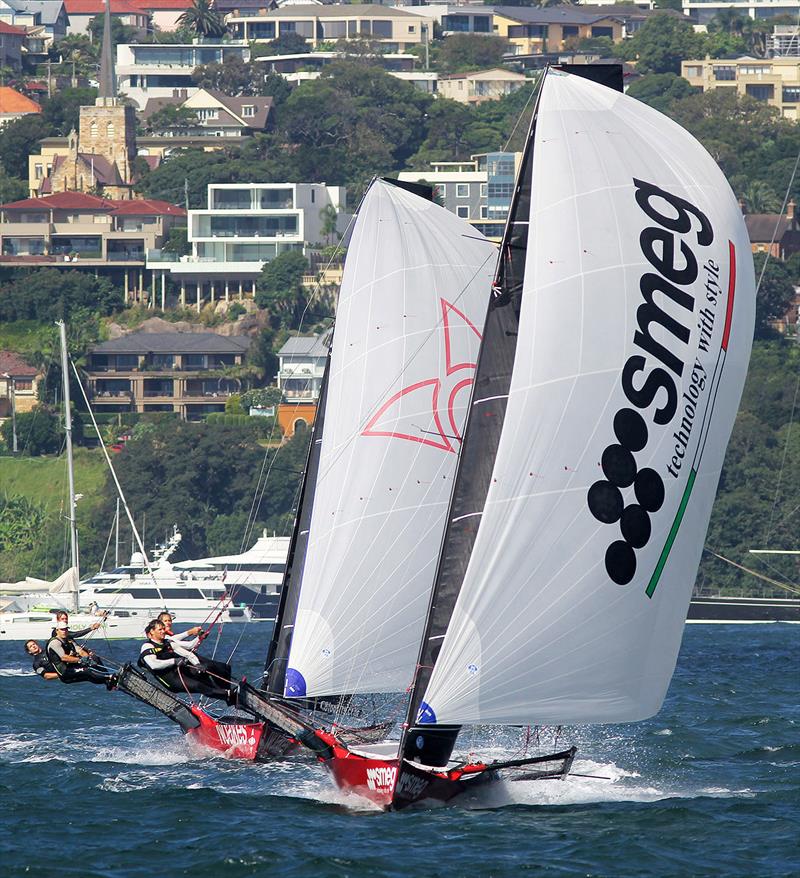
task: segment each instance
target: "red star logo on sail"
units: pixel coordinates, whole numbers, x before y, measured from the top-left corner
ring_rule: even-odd
[[[445,350],[445,376],[423,379],[405,387],[390,397],[369,421],[361,435],[397,438],[430,446],[454,453],[462,434],[457,424],[455,402],[459,393],[472,385],[476,365],[469,342],[480,341],[481,333],[463,312],[446,300],[440,299]],[[430,429],[422,428],[419,423],[422,415],[430,419]],[[440,407],[446,399],[446,407]],[[474,340],[469,334],[474,332]]]

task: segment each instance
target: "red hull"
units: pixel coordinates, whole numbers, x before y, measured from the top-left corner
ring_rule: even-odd
[[[448,770],[438,770],[404,761],[401,770],[399,758],[376,758],[352,750],[329,734],[318,730],[315,734],[331,749],[332,757],[323,760],[338,787],[343,790],[360,796],[386,809],[398,810],[418,802],[447,802],[463,792],[487,782],[497,780],[505,769],[514,771],[521,770],[520,779],[565,777],[569,771],[575,752],[575,748],[545,757],[490,763],[465,763]],[[539,770],[533,766],[546,762],[556,764],[557,768],[550,770]]]
[[[297,742],[291,740],[267,727],[262,721],[240,722],[229,719],[216,720],[196,706],[191,706],[191,711],[200,723],[198,727],[187,731],[187,737],[198,745],[220,752],[229,758],[256,761],[283,756],[295,751],[298,747]]]

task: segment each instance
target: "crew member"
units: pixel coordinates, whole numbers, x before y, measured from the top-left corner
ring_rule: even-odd
[[[66,610],[61,610],[56,613],[56,626],[60,622],[66,622],[68,633],[71,638],[78,638],[83,637],[101,627],[103,622],[99,621],[85,628],[74,631],[69,631],[69,616]],[[51,632],[51,638],[56,637],[56,628],[54,627]],[[103,617],[107,614],[103,611]]]
[[[114,688],[116,681],[116,675],[98,666],[93,660],[93,654],[75,642],[70,635],[67,622],[61,621],[56,624],[56,635],[48,642],[46,652],[48,658],[52,663],[60,680],[64,683],[90,682],[97,684],[104,684],[110,689]]]
[[[53,680],[58,679],[58,674],[54,666],[38,642],[34,640],[28,640],[25,644],[25,650],[27,654],[33,658],[32,667],[35,673],[42,677],[45,680]]]
[[[201,626],[195,626],[180,634],[175,634],[172,629],[173,616],[166,611],[159,614],[156,620],[163,624],[165,629],[165,640],[176,654],[180,657],[186,658],[194,665],[194,658],[198,659],[207,672],[211,674],[213,679],[222,678],[229,681],[232,677],[231,666],[195,652],[201,641],[199,636],[203,630]]]
[[[145,632],[147,639],[142,646],[138,662],[139,666],[149,671],[169,690],[176,693],[190,692],[223,700],[230,704],[234,704],[237,687],[230,679],[230,666],[215,662],[213,667],[209,667],[197,656],[189,651],[184,655],[178,654],[173,647],[173,643],[166,640],[166,630],[162,622],[157,619],[148,623]],[[217,673],[217,669],[224,669],[226,674]]]

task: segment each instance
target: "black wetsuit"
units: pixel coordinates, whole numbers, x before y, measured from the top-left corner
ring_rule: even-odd
[[[235,688],[231,681],[231,670],[230,665],[204,658],[198,666],[185,662],[170,646],[166,641],[161,643],[148,639],[142,647],[138,661],[139,666],[150,673],[169,690],[175,693],[188,693],[200,694],[230,702]]]
[[[32,667],[35,673],[43,677],[46,673],[57,673],[56,669],[52,662],[44,651],[33,657]]]
[[[59,678],[64,683],[69,683],[89,682],[97,684],[107,684],[113,676],[108,673],[92,666],[85,666],[64,662],[63,657],[58,650],[59,645],[65,655],[78,656],[77,648],[70,636],[65,641],[57,638],[51,638],[47,645],[46,654]]]

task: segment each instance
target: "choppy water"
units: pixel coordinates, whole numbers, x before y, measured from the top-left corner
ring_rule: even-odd
[[[234,878],[241,876],[431,876],[701,876],[787,876],[800,874],[800,705],[800,625],[688,626],[677,672],[662,712],[654,720],[634,725],[569,729],[559,743],[575,742],[580,751],[573,770],[606,778],[510,784],[482,792],[478,798],[427,812],[381,813],[334,790],[322,768],[310,763],[244,764],[190,752],[175,726],[126,696],[97,687],[45,683],[31,674],[20,644],[0,644],[0,878],[28,875],[95,876]],[[235,661],[237,669],[255,678],[268,628],[254,625]],[[138,651],[135,643],[114,643],[110,652],[120,662]],[[480,733],[497,746],[504,738],[485,729]]]

